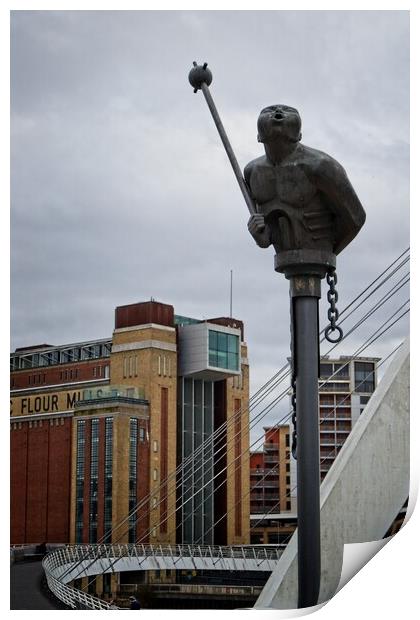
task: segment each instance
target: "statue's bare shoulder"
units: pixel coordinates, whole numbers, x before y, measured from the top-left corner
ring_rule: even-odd
[[[298,163],[303,166],[305,171],[314,181],[322,179],[323,177],[327,178],[346,179],[347,177],[343,166],[332,157],[324,152],[302,144],[300,144],[297,150]]]
[[[259,168],[268,168],[272,167],[272,166],[265,155],[264,155],[250,161],[246,166],[244,170],[244,176],[246,181],[249,185],[251,175],[253,171]]]

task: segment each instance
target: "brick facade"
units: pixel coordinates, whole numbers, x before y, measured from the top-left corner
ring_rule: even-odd
[[[71,455],[71,418],[44,418],[33,422],[27,421],[11,423],[11,544],[47,542],[51,543],[68,542],[69,538],[70,490]]]
[[[112,340],[100,341],[97,358],[53,365],[51,359],[68,360],[61,353],[71,347],[94,347],[96,342],[58,347],[50,359],[48,345],[16,351],[11,379],[11,543],[100,542],[106,533],[106,477],[106,419],[112,420],[112,522],[114,526],[126,518],[134,501],[140,507],[135,518],[112,531],[112,542],[128,542],[130,524],[132,540],[156,543],[177,541],[176,505],[177,493],[175,474],[177,463],[177,396],[178,346],[173,307],[155,302],[118,307]],[[249,542],[249,515],[248,408],[249,382],[246,345],[242,344],[242,375],[214,382],[214,429],[227,425],[214,449],[222,448],[225,453],[215,464],[215,476],[220,472],[214,498],[215,542],[237,544]],[[214,324],[235,327],[243,335],[243,322],[223,317],[214,320]],[[133,463],[133,440],[130,436],[130,423],[135,420],[138,436]],[[77,449],[78,422],[82,422],[83,445]],[[93,529],[96,533],[92,541],[92,506],[97,516]],[[77,463],[84,468],[77,485]],[[135,491],[128,481],[135,474]],[[93,422],[97,436],[92,444]],[[41,359],[43,366],[36,366],[35,357]],[[23,367],[32,362],[33,368]],[[76,508],[78,500],[79,522]]]

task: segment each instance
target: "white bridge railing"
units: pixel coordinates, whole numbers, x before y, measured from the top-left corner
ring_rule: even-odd
[[[283,547],[221,546],[197,545],[170,545],[100,544],[98,545],[72,545],[57,549],[44,558],[43,565],[49,588],[59,599],[72,608],[110,609],[109,604],[68,584],[75,579],[85,577],[92,577],[103,573],[142,570],[157,570],[161,569],[180,570],[190,569],[199,570],[273,571],[283,551]]]

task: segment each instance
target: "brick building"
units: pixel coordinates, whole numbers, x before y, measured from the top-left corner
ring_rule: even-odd
[[[257,544],[282,543],[288,540],[296,525],[297,494],[296,489],[296,460],[290,457],[291,429],[288,424],[277,427],[265,428],[264,450],[251,453],[250,466],[250,482],[251,542]],[[321,357],[319,387],[320,445],[320,475],[323,480],[375,389],[377,382],[377,364],[379,358],[358,357],[354,358],[343,356],[334,359],[325,356]]]
[[[321,481],[323,480],[369,400],[377,385],[377,364],[380,358],[370,357],[358,357],[342,356],[335,358],[323,356],[320,362],[319,397],[320,433],[320,469]],[[292,510],[296,510],[296,461],[292,458],[291,465],[291,504]]]
[[[248,409],[249,387],[247,352],[241,320],[222,318],[200,321],[176,315],[172,306],[153,301],[118,307],[115,312],[115,328],[111,338],[56,346],[46,345],[17,349],[11,356],[11,543],[112,542],[199,542],[237,544],[249,542],[249,508]],[[205,441],[216,430],[218,439],[212,444]],[[116,527],[132,511],[129,521]],[[201,444],[203,448],[199,457],[195,451]],[[183,475],[175,476],[177,466]]]
[[[287,539],[294,530],[296,522],[296,516],[291,514],[291,466],[289,425],[280,425],[275,427],[264,427],[264,439],[263,450],[251,452],[250,461],[250,534],[251,543],[258,544],[278,544]]]

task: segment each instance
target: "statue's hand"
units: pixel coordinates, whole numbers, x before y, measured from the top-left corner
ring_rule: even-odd
[[[269,231],[265,224],[264,220],[264,216],[261,214],[255,214],[250,217],[248,224],[248,229],[251,234],[258,245],[263,248],[269,247],[271,243],[269,236]]]

